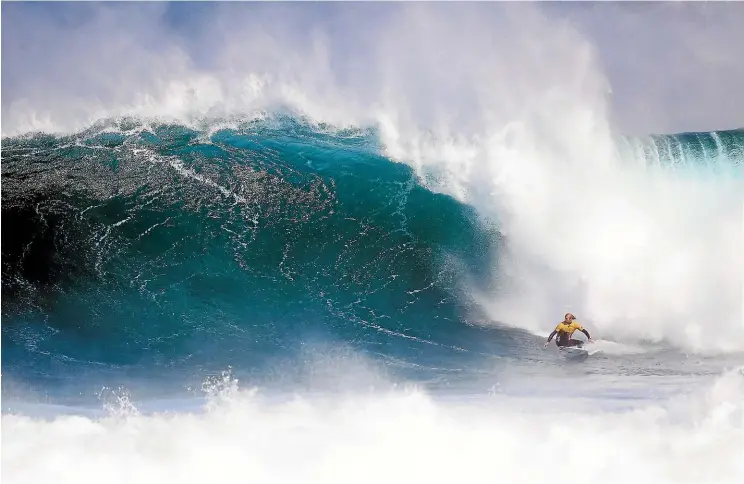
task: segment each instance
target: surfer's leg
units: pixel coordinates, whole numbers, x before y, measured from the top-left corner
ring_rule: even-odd
[[[567,346],[578,347],[580,347],[579,348],[583,346],[583,341],[574,339],[570,339]]]

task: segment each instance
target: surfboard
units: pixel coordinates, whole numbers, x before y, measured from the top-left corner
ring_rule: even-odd
[[[589,352],[587,350],[577,347],[559,347],[559,353],[565,358],[569,360],[576,361],[583,361],[589,356]]]

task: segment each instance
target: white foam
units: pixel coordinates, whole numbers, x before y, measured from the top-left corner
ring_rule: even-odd
[[[615,355],[636,354],[648,352],[650,348],[644,347],[638,345],[626,344],[598,339],[594,341],[594,343],[587,345],[584,348],[588,350],[590,354],[601,353]]]
[[[564,116],[554,119],[538,119],[513,141],[481,144],[474,140],[478,156],[462,151],[454,170],[443,177],[454,184],[434,187],[474,204],[483,212],[499,219],[508,244],[495,275],[500,287],[498,294],[481,294],[477,296],[495,319],[546,334],[567,310],[575,313],[594,335],[612,339],[666,341],[694,351],[735,351],[744,349],[741,290],[744,283],[744,231],[742,227],[742,179],[710,174],[696,168],[649,167],[615,151],[612,135],[603,126],[576,130],[563,128]],[[549,143],[534,131],[562,134],[563,138]],[[450,162],[444,161],[445,171],[450,169]]]
[[[100,419],[64,415],[48,421],[13,415],[3,415],[2,479],[5,483],[170,482],[520,482],[692,483],[703,482],[732,483],[744,480],[744,379],[740,370],[722,376],[709,391],[674,400],[671,404],[621,413],[578,410],[571,406],[552,406],[538,403],[535,411],[517,402],[496,397],[474,402],[439,402],[417,390],[338,396],[298,397],[280,404],[263,399],[255,390],[241,392],[232,384],[221,392],[204,413],[140,415],[126,402],[126,414]]]

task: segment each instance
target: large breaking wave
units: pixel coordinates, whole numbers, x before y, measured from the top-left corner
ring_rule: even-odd
[[[740,6],[511,4],[401,5],[89,4],[3,4],[2,193],[2,317],[3,479],[11,482],[164,481],[253,478],[264,481],[468,481],[740,482],[741,468],[744,239],[742,168],[744,137],[741,127]],[[541,343],[565,311],[573,311],[597,339],[587,360],[575,365]]]
[[[387,356],[415,361],[421,344],[431,362],[457,351],[496,352],[468,329],[472,323],[527,329],[542,333],[566,306],[583,313],[604,339],[651,340],[707,349],[741,349],[739,317],[739,197],[743,136],[741,131],[620,139],[616,164],[582,166],[575,179],[564,177],[570,161],[559,167],[532,161],[506,171],[510,157],[495,160],[492,167],[513,178],[499,194],[477,192],[489,178],[446,186],[437,182],[457,180],[452,174],[420,166],[417,171],[387,158],[377,131],[320,127],[289,116],[268,116],[248,122],[195,129],[180,125],[144,124],[133,119],[104,123],[81,133],[59,137],[40,134],[3,140],[3,342],[6,367],[43,372],[51,364],[79,370],[80,365],[225,366],[238,359],[249,365],[271,365],[278,356],[295,353],[309,340],[348,344]],[[629,179],[609,178],[608,166]],[[463,201],[430,190],[448,190]],[[503,344],[519,335],[499,336]]]
[[[373,135],[360,131],[324,133],[290,118],[279,118],[206,133],[175,125],[129,126],[124,123],[63,138],[40,136],[3,141],[3,337],[6,367],[47,365],[63,356],[71,366],[92,362],[114,365],[180,365],[211,364],[219,368],[237,360],[263,365],[313,339],[372,347],[383,345],[382,353],[396,354],[396,340],[403,339],[405,353],[411,345],[427,345],[457,351],[456,329],[468,315],[468,303],[458,279],[466,273],[479,277],[487,275],[498,239],[494,230],[480,224],[474,209],[420,187],[407,166],[393,163],[378,155]]]

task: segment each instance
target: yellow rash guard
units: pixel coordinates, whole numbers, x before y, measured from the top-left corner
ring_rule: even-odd
[[[550,335],[548,339],[548,343],[552,340],[553,336],[558,335],[556,339],[556,344],[560,346],[566,345],[570,340],[573,333],[578,330],[585,334],[589,339],[590,337],[588,331],[583,328],[577,321],[573,321],[570,323],[562,322],[557,325],[555,329]]]
[[[563,333],[567,333],[567,337],[570,338],[573,333],[577,330],[583,331],[584,329],[578,322],[572,321],[571,323],[567,324],[564,322],[559,323],[556,327],[554,331],[558,333],[559,339]]]

